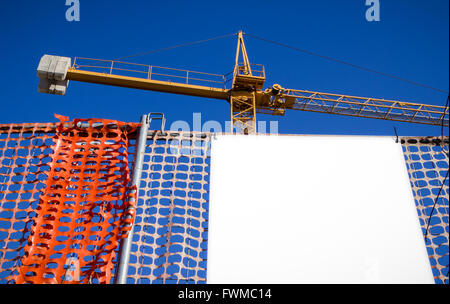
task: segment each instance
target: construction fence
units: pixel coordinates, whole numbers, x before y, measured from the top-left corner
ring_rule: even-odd
[[[77,119],[70,121],[62,116],[59,123],[0,125],[0,283],[93,283],[115,283],[122,240],[131,233],[132,240],[126,282],[132,284],[206,283],[210,163],[211,133],[148,130],[145,142],[141,172],[137,185],[132,185],[131,176],[135,165],[136,149],[140,124],[97,119]],[[448,172],[449,164],[448,138],[422,138],[400,137],[420,221],[436,283],[448,283],[449,255],[449,228],[448,224],[449,194]]]
[[[433,273],[436,283],[441,283],[449,284],[449,182],[448,178],[449,170],[449,144],[448,137],[444,138],[434,137],[403,137],[401,141],[413,193],[420,222],[424,236]]]

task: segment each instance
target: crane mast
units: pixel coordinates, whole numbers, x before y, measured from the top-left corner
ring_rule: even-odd
[[[238,133],[251,134],[256,133],[257,92],[261,91],[264,85],[265,79],[264,66],[254,64],[252,72],[252,66],[249,61],[243,37],[242,31],[239,31],[238,36],[238,42],[233,73],[233,80],[229,98],[231,118],[231,130],[236,128]],[[240,53],[242,56],[242,64],[240,61]]]
[[[72,65],[72,58],[46,55],[42,57],[38,67],[37,73],[40,78],[39,92],[61,95],[65,95],[69,80],[153,91],[224,100],[230,103],[231,132],[250,134],[256,133],[256,113],[276,115],[284,115],[287,109],[360,117],[442,126],[449,126],[449,111],[448,107],[356,96],[290,89],[286,89],[277,84],[264,90],[265,76],[265,70],[263,65],[250,63],[245,45],[242,31],[239,31],[234,67],[231,80],[223,75],[117,61],[75,57]],[[230,80],[232,88],[226,88]]]

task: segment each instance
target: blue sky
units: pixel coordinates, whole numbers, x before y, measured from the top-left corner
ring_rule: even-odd
[[[41,122],[55,121],[53,113],[82,118],[95,117],[137,122],[142,114],[150,112],[165,112],[168,127],[175,120],[192,121],[193,112],[201,112],[203,120],[229,121],[229,104],[223,101],[74,82],[70,83],[66,97],[37,93],[38,78],[36,70],[40,57],[44,54],[112,59],[137,53],[236,32],[241,29],[245,32],[419,82],[448,91],[449,75],[449,2],[444,0],[397,0],[393,1],[381,0],[380,22],[367,22],[365,0],[336,1],[332,0],[312,1],[203,1],[81,0],[81,22],[67,22],[65,0],[30,1],[2,0],[0,4],[1,70],[0,123]],[[446,94],[384,77],[347,66],[290,50],[247,37],[246,44],[251,62],[265,64],[268,85],[278,83],[287,88],[364,96],[440,105],[445,105]],[[300,134],[363,134],[392,135],[395,125],[400,135],[440,135],[440,127],[295,111],[290,111],[282,118],[259,114],[258,120],[279,119],[279,133]],[[231,37],[214,41],[130,59],[134,62],[221,74],[231,72],[233,65],[237,38]]]

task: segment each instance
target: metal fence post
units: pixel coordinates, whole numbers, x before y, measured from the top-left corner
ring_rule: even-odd
[[[139,188],[140,180],[142,172],[142,166],[145,150],[148,131],[149,125],[149,115],[143,115],[141,119],[141,126],[138,139],[135,156],[135,161],[133,173],[132,178],[132,185],[136,186],[137,195],[138,197],[139,192]],[[127,238],[122,241],[120,254],[119,259],[119,266],[118,273],[116,279],[116,284],[126,284],[128,272],[129,259],[130,255],[132,242],[133,238],[134,221]]]

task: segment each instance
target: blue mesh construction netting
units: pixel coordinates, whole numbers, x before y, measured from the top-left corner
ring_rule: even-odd
[[[127,282],[140,284],[159,283],[206,283],[206,260],[209,192],[210,148],[210,134],[188,132],[184,133],[176,133],[168,132],[164,134],[151,131],[147,140],[140,186]]]
[[[435,282],[439,284],[449,284],[449,181],[448,177],[449,167],[449,146],[448,137],[443,139],[435,137],[422,138],[414,137],[404,137],[402,141],[403,150],[414,196],[418,214],[425,240]]]

